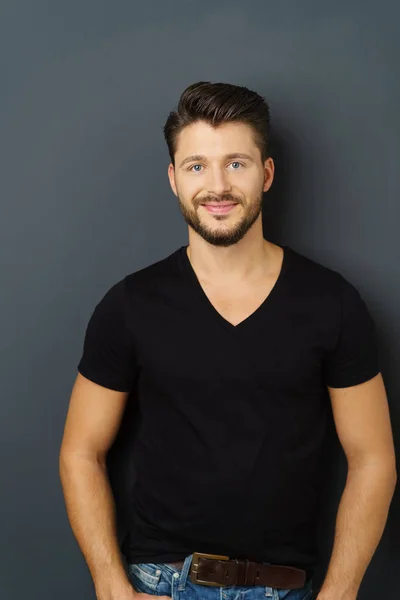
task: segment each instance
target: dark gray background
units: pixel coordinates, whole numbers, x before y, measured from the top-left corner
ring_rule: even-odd
[[[278,2],[223,0],[128,1],[72,0],[3,0],[0,6],[1,97],[0,102],[1,199],[0,203],[1,275],[1,506],[0,597],[5,600],[62,600],[94,598],[92,582],[68,523],[58,476],[58,454],[68,402],[82,348],[84,330],[92,310],[107,289],[126,274],[162,258],[187,242],[187,229],[167,180],[168,155],[161,128],[185,87],[197,80],[222,81],[245,85],[267,97],[271,107],[277,174],[272,190],[265,198],[265,238],[287,245],[340,272],[360,289],[378,326],[383,373],[388,393],[395,436],[398,444],[400,323],[399,164],[400,159],[399,8],[398,2],[282,0]],[[363,582],[359,598],[395,598],[399,592],[400,534],[399,496],[396,492],[384,535]],[[338,446],[327,492],[326,519],[321,528],[320,577],[328,559],[337,505],[345,476],[345,462]],[[123,470],[113,470],[117,499],[123,516]]]

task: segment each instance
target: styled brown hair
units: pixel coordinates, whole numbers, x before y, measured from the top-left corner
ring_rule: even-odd
[[[174,156],[176,151],[178,135],[183,128],[197,121],[204,121],[214,126],[229,122],[243,122],[248,124],[253,128],[255,144],[260,150],[263,163],[269,156],[270,122],[269,106],[264,97],[246,87],[225,83],[214,83],[201,81],[192,84],[185,89],[179,100],[177,110],[170,112],[163,130],[172,164],[175,165]]]

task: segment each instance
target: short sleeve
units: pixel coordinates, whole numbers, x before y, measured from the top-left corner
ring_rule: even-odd
[[[135,377],[137,369],[132,337],[129,333],[126,326],[126,317],[125,278],[111,287],[96,306],[89,320],[84,337],[83,350],[77,369],[83,376],[100,385],[116,391],[131,391]]]
[[[380,372],[378,346],[376,336],[376,328],[365,302],[356,288],[342,277],[341,303],[340,312],[341,317],[337,345],[325,358],[325,382],[327,386],[335,388],[349,387],[369,380]]]

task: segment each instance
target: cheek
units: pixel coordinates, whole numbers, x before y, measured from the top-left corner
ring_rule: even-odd
[[[245,194],[249,196],[253,196],[259,192],[263,185],[264,181],[262,173],[257,173],[253,170],[244,172],[239,172],[231,177],[232,186],[240,190]]]
[[[204,193],[204,185],[202,185],[200,181],[195,181],[192,180],[188,181],[181,181],[177,187],[180,197],[186,201],[191,202],[197,197]]]
[[[236,189],[242,197],[243,196],[246,200],[246,202],[253,202],[255,198],[259,196],[261,192],[261,187],[254,185],[254,181],[250,182],[244,182],[239,183],[233,187],[234,192]]]
[[[251,182],[251,189],[250,193],[253,198],[256,197],[260,196],[263,192],[264,183],[265,183],[263,176],[258,177],[256,180]]]

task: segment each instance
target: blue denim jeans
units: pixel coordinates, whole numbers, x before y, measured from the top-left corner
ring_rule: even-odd
[[[128,564],[128,574],[134,589],[138,591],[158,596],[164,595],[169,596],[174,600],[309,600],[313,599],[312,580],[308,580],[302,588],[292,589],[284,589],[265,586],[207,586],[193,583],[189,576],[190,568],[193,554],[189,554],[185,559],[183,567],[179,569],[169,563],[148,563]]]

